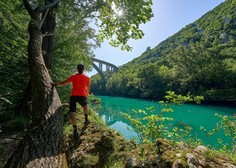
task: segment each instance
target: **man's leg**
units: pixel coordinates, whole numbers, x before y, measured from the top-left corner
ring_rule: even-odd
[[[71,121],[73,128],[73,134],[76,138],[77,137],[79,136],[76,123],[76,112],[71,112]]]
[[[89,124],[90,122],[88,119],[88,108],[87,104],[83,107],[84,117],[85,115],[85,120],[84,124]]]
[[[90,122],[88,119],[88,109],[87,98],[83,96],[82,98],[81,96],[81,101],[79,102],[82,107],[83,107],[83,111],[85,118],[84,124],[89,124]]]
[[[71,114],[70,118],[71,116],[71,121],[73,128],[73,132],[74,136],[78,137],[79,135],[77,130],[76,119],[76,98],[72,96],[70,98],[70,110]]]
[[[76,112],[71,112],[71,122],[73,127],[76,126]]]

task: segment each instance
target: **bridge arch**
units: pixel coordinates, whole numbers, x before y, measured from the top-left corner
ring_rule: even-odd
[[[106,71],[108,74],[113,73],[118,71],[118,67],[113,64],[110,63],[102,60],[100,60],[96,58],[91,58],[91,59],[93,62],[92,66],[93,66],[96,71],[98,72],[102,79],[104,79],[105,76],[104,75],[103,66],[105,65],[106,67]],[[98,63],[98,67],[96,64],[94,63]]]

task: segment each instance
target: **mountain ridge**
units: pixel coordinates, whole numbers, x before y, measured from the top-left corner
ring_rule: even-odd
[[[211,10],[206,13],[194,22],[190,23],[183,28],[181,29],[171,36],[162,41],[152,49],[150,50],[157,50],[159,49],[167,43],[172,42],[172,40],[175,36],[179,36],[182,32],[187,30],[192,27],[196,29],[196,33],[203,34],[204,36],[204,30],[199,28],[197,23],[202,21],[203,20],[211,20],[207,17],[210,15],[212,15],[215,17],[212,19],[218,19],[216,18],[220,15],[215,15],[215,11],[218,10],[220,10],[225,4],[226,3],[233,3],[233,0],[230,0],[223,2]],[[142,59],[142,57],[145,52],[141,54],[142,55],[138,57],[130,61],[130,62],[135,63],[133,62],[137,59]],[[162,55],[157,52],[155,56],[159,56]],[[236,12],[236,7],[234,7],[235,9]],[[144,60],[146,59],[144,56]],[[236,38],[236,36],[233,37]],[[129,63],[128,61],[127,65]],[[235,2],[234,3],[236,6]],[[221,14],[220,16],[222,16]]]

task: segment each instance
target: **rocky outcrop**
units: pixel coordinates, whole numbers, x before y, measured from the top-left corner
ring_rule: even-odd
[[[156,146],[151,147],[147,145],[141,147],[144,153],[142,154],[136,149],[131,158],[128,159],[126,163],[126,167],[145,168],[150,168],[148,167],[157,168],[236,168],[236,164],[231,160],[228,157],[215,154],[204,146],[200,145],[194,149],[187,146],[182,143],[177,143],[165,140],[166,139],[158,139],[156,142]],[[130,161],[132,157],[132,162]]]
[[[81,127],[80,137],[79,141],[75,141],[71,135],[66,136],[65,143],[68,163],[71,168],[85,167],[100,168],[106,167],[129,168],[236,168],[236,164],[232,160],[225,156],[220,155],[213,152],[205,146],[200,145],[195,148],[191,148],[183,143],[181,142],[177,143],[163,139],[157,139],[155,143],[151,144],[136,144],[132,142],[125,141],[124,138],[117,133],[97,123],[91,123],[90,125]]]
[[[80,132],[80,139],[74,139],[72,135],[65,135],[65,149],[68,163],[69,167],[74,168],[84,167],[95,168],[109,167],[116,164],[118,162],[125,162],[125,158],[127,158],[128,150],[134,148],[132,143],[126,142],[122,136],[115,132],[98,123],[93,122],[88,125],[83,126],[79,128]]]

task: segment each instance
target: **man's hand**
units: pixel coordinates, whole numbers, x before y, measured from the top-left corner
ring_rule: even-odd
[[[52,87],[56,87],[57,85],[57,83],[53,83],[51,82]]]

